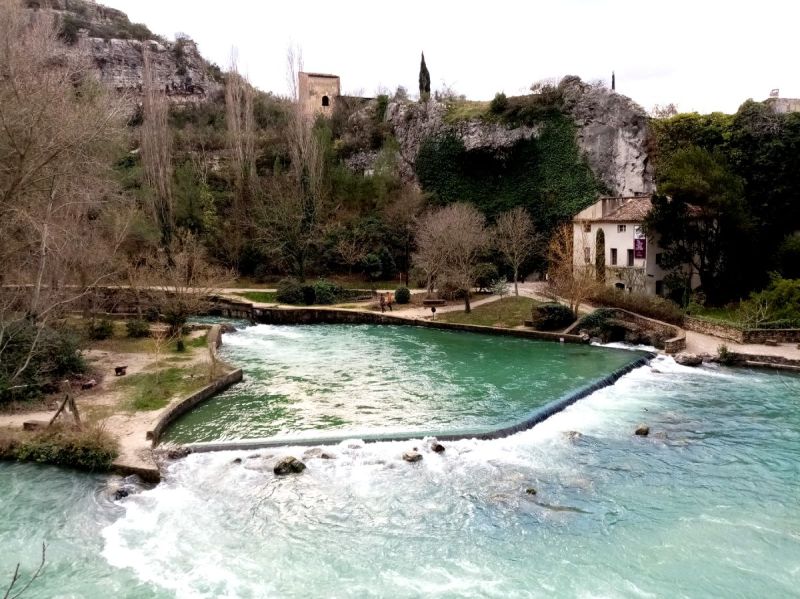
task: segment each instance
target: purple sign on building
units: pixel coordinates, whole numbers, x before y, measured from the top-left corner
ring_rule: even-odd
[[[634,241],[634,259],[646,259],[646,238],[635,238]]]

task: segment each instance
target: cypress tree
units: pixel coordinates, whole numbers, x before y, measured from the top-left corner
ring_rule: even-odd
[[[430,95],[430,75],[425,62],[424,51],[421,56],[421,60],[419,76],[419,85],[420,99],[426,100]]]

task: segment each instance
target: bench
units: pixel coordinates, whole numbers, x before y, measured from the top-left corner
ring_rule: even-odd
[[[424,299],[423,302],[423,306],[426,307],[438,306],[442,306],[446,305],[446,300],[442,299]]]

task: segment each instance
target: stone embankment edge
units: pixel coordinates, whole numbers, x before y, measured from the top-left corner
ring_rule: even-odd
[[[619,378],[635,369],[647,365],[656,355],[649,352],[643,356],[620,368],[601,379],[572,392],[537,409],[520,422],[489,431],[446,434],[426,433],[413,433],[397,435],[349,435],[311,439],[256,439],[240,441],[194,443],[185,445],[194,453],[241,450],[255,450],[274,447],[336,445],[346,440],[358,438],[367,443],[380,442],[406,441],[419,439],[425,436],[434,436],[441,441],[455,441],[467,439],[488,440],[503,438],[534,427],[567,407],[601,389],[614,384]]]
[[[150,442],[150,448],[154,448],[158,443],[163,432],[173,421],[207,399],[242,380],[243,374],[242,369],[236,369],[215,380],[208,385],[198,390],[166,409],[158,418],[152,430],[147,432],[145,440]],[[139,465],[116,461],[112,465],[110,470],[115,473],[123,475],[137,474],[145,482],[158,483],[161,478],[160,471],[157,467],[144,464]],[[207,335],[207,345],[213,361],[217,361],[217,351],[222,343],[222,331],[220,325],[212,325]],[[147,445],[143,444],[142,449],[146,449]]]
[[[201,403],[207,400],[236,383],[241,381],[243,377],[243,371],[240,369],[236,369],[190,395],[168,409],[165,413],[161,415],[153,429],[147,433],[147,439],[151,441],[153,447],[157,446],[164,431],[174,421]]]
[[[406,317],[401,314],[368,312],[335,308],[254,308],[252,318],[256,323],[267,324],[364,324],[406,325],[445,330],[467,331],[493,335],[526,338],[569,343],[587,343],[587,340],[578,335],[519,329],[504,329],[495,327],[454,323]]]

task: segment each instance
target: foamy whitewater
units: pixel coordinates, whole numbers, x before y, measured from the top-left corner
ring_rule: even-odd
[[[792,375],[708,367],[689,369],[661,356],[531,430],[501,440],[449,442],[443,455],[430,452],[425,441],[364,444],[355,439],[327,449],[336,459],[303,456],[305,448],[197,454],[171,464],[162,485],[115,502],[105,495],[105,478],[28,465],[0,464],[0,567],[9,573],[18,558],[33,566],[41,540],[48,539],[48,570],[25,597],[610,597],[791,597],[800,589],[800,378]],[[299,476],[276,478],[269,467],[276,457],[291,454],[303,459],[309,468]],[[414,465],[402,461],[401,453],[416,446],[425,458]],[[640,422],[650,425],[650,438],[631,435]]]

